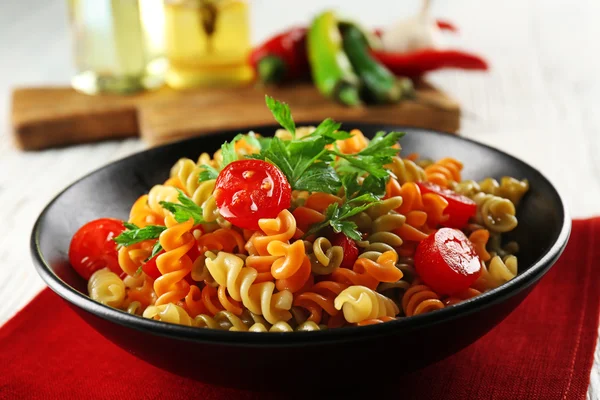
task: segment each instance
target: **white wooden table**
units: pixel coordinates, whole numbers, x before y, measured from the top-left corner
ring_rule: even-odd
[[[600,70],[600,58],[598,50],[600,1],[530,0],[484,1],[454,0],[433,3],[433,15],[454,21],[461,29],[460,37],[447,37],[449,43],[483,53],[491,63],[492,70],[485,74],[446,72],[432,74],[431,79],[461,102],[466,112],[461,133],[465,136],[497,147],[527,161],[552,179],[565,196],[573,217],[589,217],[600,213],[600,151],[600,81],[597,77]],[[45,204],[64,187],[79,177],[104,164],[143,149],[145,145],[137,140],[78,146],[35,153],[19,153],[11,143],[9,129],[10,89],[17,85],[66,84],[73,73],[65,0],[21,0],[1,2],[0,7],[0,107],[4,112],[0,113],[0,218],[3,229],[0,241],[0,325],[27,303],[44,285],[32,267],[29,254],[29,237],[33,222]],[[300,2],[253,0],[253,34],[255,42],[263,39],[275,30],[292,23],[306,23],[313,13],[328,6],[336,7],[370,25],[384,25],[415,11],[419,4],[416,0],[397,2],[386,0],[307,0]],[[597,348],[588,399],[600,400],[600,352]]]

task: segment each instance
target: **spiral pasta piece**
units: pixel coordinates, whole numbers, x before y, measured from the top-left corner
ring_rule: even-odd
[[[293,295],[287,290],[275,292],[275,284],[271,282],[254,283],[258,272],[250,267],[245,267],[242,259],[232,254],[221,252],[217,254],[207,252],[206,265],[214,279],[218,284],[226,288],[231,297],[236,301],[240,301],[252,313],[263,316],[269,323],[273,324],[281,320],[286,321],[291,318],[290,309],[292,305]]]
[[[474,231],[469,235],[469,239],[473,245],[474,249],[478,256],[482,261],[486,261],[490,260],[491,256],[486,248],[490,235],[488,230],[484,229],[479,229]]]
[[[163,305],[153,306],[149,306],[143,313],[143,317],[146,318],[169,323],[189,326],[193,326],[195,325],[193,320],[183,308],[175,304],[168,303]]]
[[[189,284],[183,279],[192,271],[192,262],[187,253],[195,244],[195,240],[190,231],[193,226],[193,220],[191,220],[185,222],[176,224],[163,231],[160,236],[159,241],[165,252],[157,257],[156,262],[157,267],[162,275],[154,281],[154,289],[158,297],[155,304],[158,306],[168,303],[175,303],[184,298],[189,293]]]
[[[505,198],[511,201],[516,207],[521,199],[529,189],[529,183],[527,179],[521,180],[506,176],[503,176],[499,184],[494,178],[487,178],[479,182],[479,186],[482,192]]]
[[[426,180],[426,175],[424,169],[417,165],[414,161],[407,159],[403,159],[396,156],[392,158],[392,163],[385,166],[394,174],[394,175],[400,184],[403,184],[407,182],[418,182]]]
[[[421,314],[443,308],[445,307],[438,294],[431,290],[428,286],[420,284],[413,284],[404,294],[402,300],[402,309],[407,317]]]
[[[147,276],[143,272],[137,277],[128,276],[123,280],[127,290],[124,306],[129,306],[134,303],[138,304],[135,309],[137,311],[143,311],[147,306],[155,304],[155,302],[157,297],[154,291],[152,279]]]
[[[344,255],[342,247],[338,246],[332,246],[331,242],[326,237],[319,237],[312,243],[306,241],[304,244],[310,260],[312,273],[318,275],[327,275],[331,273],[339,267],[343,261]]]
[[[461,182],[461,172],[463,165],[461,162],[453,158],[448,157],[437,161],[425,168],[424,170],[427,180],[438,185],[443,188],[447,188],[454,182]]]
[[[351,323],[358,323],[366,320],[385,317],[394,317],[398,314],[399,310],[397,306],[393,301],[369,288],[362,286],[350,286],[339,294],[335,299],[334,303],[336,310],[342,310],[345,320]]]
[[[179,193],[176,188],[172,186],[160,185],[156,185],[151,188],[149,192],[147,201],[150,208],[155,214],[161,218],[165,218],[167,213],[160,203],[162,201],[177,203],[179,202],[178,199]]]
[[[403,244],[403,240],[396,234],[392,232],[377,232],[369,235],[368,240],[358,242],[358,246],[362,248],[363,252],[359,256],[359,258],[367,258],[376,261],[384,252],[391,251],[395,251]]]
[[[126,293],[124,282],[113,272],[106,268],[103,268],[93,273],[88,281],[88,295],[94,300],[111,307],[118,308],[124,303]]]
[[[130,246],[122,247],[118,250],[118,261],[119,265],[124,272],[131,276],[136,275],[138,270],[149,256],[151,255],[154,244],[149,241],[145,241],[143,242],[137,243]]]
[[[497,196],[481,193],[479,193],[472,197],[477,205],[477,210],[476,221],[484,226],[492,232],[507,232],[513,230],[518,224],[516,216],[515,217],[516,212],[514,204],[509,200]]]
[[[510,255],[503,259],[498,256],[494,256],[488,263],[482,263],[482,267],[480,275],[476,282],[473,284],[473,288],[483,291],[493,289],[503,284],[516,277],[518,270],[518,264],[517,257]]]
[[[402,278],[403,274],[395,265],[399,255],[394,251],[386,251],[380,255],[376,261],[366,258],[358,258],[355,263],[352,270],[344,268],[338,269],[331,274],[332,280],[343,283],[368,287],[370,289],[375,290],[380,282],[395,282]]]
[[[213,194],[215,186],[216,180],[213,179],[202,182],[199,181],[199,175],[203,170],[202,166],[197,165],[191,160],[187,158],[182,158],[175,164],[171,170],[171,177],[176,177],[183,185],[185,193],[197,204],[202,207],[202,217],[207,222],[213,222],[218,218],[219,214]]]
[[[448,306],[460,303],[465,300],[473,298],[481,295],[481,291],[473,288],[469,288],[461,292],[453,295],[444,300],[443,303]]]
[[[158,225],[163,224],[164,218],[163,214],[158,214],[149,206],[148,201],[149,195],[142,195],[135,201],[130,211],[129,222],[134,224],[139,227],[144,227],[148,225]]]
[[[335,316],[338,312],[334,305],[335,298],[345,289],[349,286],[347,284],[330,281],[322,281],[312,286],[309,290],[298,295],[294,299],[294,306],[296,306],[307,310],[309,314],[306,321],[311,321],[318,324],[321,322],[324,310],[329,316]]]
[[[232,229],[225,228],[221,228],[212,232],[201,235],[196,241],[198,246],[205,249],[215,251],[223,251],[231,253],[237,252],[238,253],[244,253],[246,243],[242,235],[238,232]]]
[[[232,331],[248,331],[249,328],[247,323],[238,316],[228,311],[219,311],[213,316],[202,314],[195,317],[194,322],[196,327],[214,329]]]

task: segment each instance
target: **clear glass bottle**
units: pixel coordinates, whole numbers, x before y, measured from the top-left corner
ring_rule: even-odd
[[[248,56],[251,49],[249,3],[243,0],[165,0],[165,25],[166,53],[169,65],[166,77],[167,84],[176,89],[183,89],[206,86],[237,86],[253,80],[253,72],[248,62]]]
[[[159,87],[163,84],[167,64],[164,55],[164,8],[161,0],[68,0],[69,12],[74,44],[74,55],[77,73],[72,80],[72,86],[77,90],[88,94],[107,93],[115,93],[126,94]]]

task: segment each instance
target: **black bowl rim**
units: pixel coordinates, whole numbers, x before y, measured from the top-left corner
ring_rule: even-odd
[[[564,199],[551,181],[534,167],[519,159],[498,149],[475,140],[440,131],[390,124],[370,123],[343,120],[344,125],[367,127],[372,126],[386,126],[400,131],[425,132],[435,135],[452,136],[461,141],[465,141],[486,148],[522,165],[538,175],[550,185],[560,202],[563,219],[559,235],[551,248],[526,271],[508,282],[479,296],[449,307],[429,313],[368,326],[308,332],[278,333],[258,334],[250,332],[232,332],[197,328],[151,320],[109,307],[94,301],[62,281],[53,271],[42,255],[39,245],[39,239],[41,222],[51,206],[68,190],[79,182],[117,163],[160,148],[166,148],[212,136],[223,136],[245,130],[261,131],[278,129],[280,126],[272,124],[233,130],[216,130],[199,137],[190,138],[143,150],[111,162],[88,173],[67,186],[51,200],[39,215],[33,227],[30,242],[30,249],[36,270],[49,288],[69,303],[98,317],[133,329],[175,339],[207,344],[217,344],[241,347],[291,347],[307,345],[323,345],[358,340],[373,339],[400,331],[409,331],[422,328],[467,315],[491,306],[517,294],[536,282],[551,268],[566,246],[571,230],[571,221]],[[318,124],[318,122],[306,121],[303,125]]]

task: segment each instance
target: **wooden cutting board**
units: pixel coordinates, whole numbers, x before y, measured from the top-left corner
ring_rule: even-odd
[[[273,124],[274,120],[264,102],[264,95],[268,94],[281,101],[289,103],[297,124],[307,121],[318,121],[328,117],[340,122],[368,122],[410,126],[457,133],[460,123],[460,107],[456,101],[436,88],[425,82],[419,82],[416,99],[393,105],[348,108],[326,99],[310,84],[274,88],[250,87],[231,89],[203,89],[179,92],[165,88],[156,91],[130,96],[105,95],[95,96],[84,95],[66,87],[19,88],[13,91],[12,102],[12,127],[15,144],[22,150],[33,150],[135,136],[139,135],[151,146],[157,145],[222,129],[241,129],[257,125]]]

